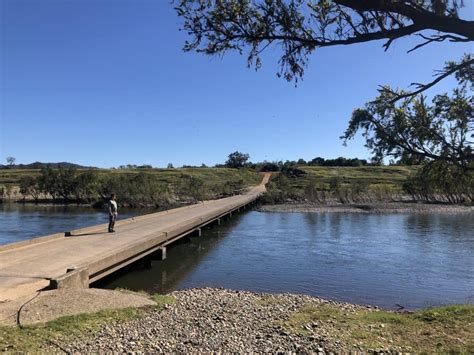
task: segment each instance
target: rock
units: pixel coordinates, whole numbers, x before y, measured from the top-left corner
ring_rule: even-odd
[[[192,352],[209,352],[304,353],[316,353],[320,354],[348,352],[352,349],[338,340],[331,340],[327,335],[327,327],[334,330],[334,326],[325,321],[306,323],[302,329],[309,331],[309,335],[293,333],[283,327],[281,322],[287,320],[294,312],[308,304],[319,304],[327,301],[308,296],[287,294],[281,295],[269,295],[240,291],[233,291],[221,289],[202,288],[172,292],[170,295],[176,299],[176,303],[167,305],[160,310],[148,309],[142,318],[126,322],[105,324],[89,341],[80,339],[70,344],[60,344],[73,353],[98,353],[107,352],[138,353],[173,352],[187,353]],[[274,302],[261,307],[261,297],[271,297]],[[349,310],[356,309],[349,305],[334,303]]]

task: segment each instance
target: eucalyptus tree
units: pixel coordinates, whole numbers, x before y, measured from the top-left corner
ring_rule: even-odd
[[[384,39],[383,47],[386,52],[394,41],[413,35],[420,37],[420,42],[408,51],[410,52],[435,42],[469,42],[474,40],[474,22],[459,18],[459,10],[465,3],[461,0],[320,0],[316,1],[304,0],[175,0],[177,13],[183,20],[182,28],[191,37],[184,45],[184,51],[195,51],[210,55],[222,55],[231,50],[241,53],[247,52],[247,64],[258,69],[262,64],[260,53],[273,44],[278,44],[281,49],[278,74],[288,80],[297,80],[303,76],[311,54],[321,48],[344,45],[350,45]],[[432,82],[418,85],[416,90],[404,94],[416,95],[436,84],[441,80],[474,64],[474,60],[469,55],[459,59],[441,70]]]
[[[426,162],[433,161],[448,162],[459,166],[466,170],[472,170],[474,159],[474,98],[471,91],[472,87],[472,83],[461,83],[450,95],[446,93],[434,96],[430,104],[424,95],[403,98],[398,101],[394,100],[398,94],[388,90],[382,90],[379,96],[364,108],[354,110],[349,125],[342,138],[346,141],[354,136],[358,131],[362,131],[366,141],[366,147],[372,150],[375,157],[382,159],[387,156],[403,159],[407,155],[417,157]]]
[[[225,166],[231,168],[244,168],[247,163],[250,157],[249,154],[245,154],[238,151],[236,151],[228,155],[228,158],[226,162],[225,161]]]
[[[183,19],[182,29],[191,37],[184,45],[184,50],[221,56],[230,51],[246,53],[248,66],[258,69],[263,65],[261,55],[270,45],[277,45],[281,50],[277,75],[289,81],[297,81],[303,77],[311,55],[323,48],[383,40],[383,48],[386,52],[394,42],[415,35],[420,41],[408,53],[437,42],[457,43],[474,41],[474,21],[462,19],[459,14],[464,2],[460,0],[234,0],[175,0],[177,14]],[[355,110],[343,138],[346,142],[362,129],[368,147],[375,153],[376,160],[391,155],[396,157],[413,156],[420,160],[447,161],[468,168],[473,160],[473,151],[472,86],[474,75],[474,57],[467,52],[462,58],[455,58],[437,71],[432,81],[424,83],[413,83],[411,90],[396,90],[387,85],[379,87],[379,96],[364,108]],[[451,96],[444,94],[436,96],[430,106],[422,94],[450,75],[456,75],[460,85]]]

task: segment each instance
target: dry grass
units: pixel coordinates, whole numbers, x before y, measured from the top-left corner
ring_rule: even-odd
[[[473,335],[474,305],[455,305],[428,309],[412,313],[401,313],[379,310],[373,310],[350,307],[343,307],[331,304],[322,304],[320,305],[309,305],[303,308],[284,323],[284,327],[293,332],[306,335],[312,332],[322,332],[332,340],[339,340],[354,350],[358,349],[366,351],[380,349],[420,353],[457,353],[466,354],[474,352],[474,339]],[[314,323],[318,326],[313,329]]]
[[[105,310],[91,314],[82,314],[71,316],[62,317],[50,322],[41,325],[27,326],[21,328],[17,327],[5,326],[0,327],[0,352],[23,353],[57,352],[61,348],[58,348],[58,344],[67,342],[76,339],[82,339],[91,337],[96,333],[106,324],[130,321],[144,316],[147,308],[127,308],[118,310]],[[149,296],[156,302],[156,308],[161,309],[167,304],[172,304],[176,302],[175,298],[165,295],[154,294]]]

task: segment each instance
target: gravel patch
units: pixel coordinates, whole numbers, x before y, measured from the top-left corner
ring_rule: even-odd
[[[282,322],[286,320],[294,313],[306,305],[326,303],[338,304],[349,311],[365,307],[328,301],[305,295],[282,294],[274,295],[219,289],[204,288],[179,291],[168,294],[176,299],[176,303],[167,305],[162,309],[148,310],[143,318],[125,323],[107,324],[92,338],[61,345],[69,352],[77,353],[128,352],[134,353],[165,352],[285,352],[337,353],[347,351],[345,345],[329,337],[330,330],[316,324],[308,325],[308,335],[293,334],[282,327]]]

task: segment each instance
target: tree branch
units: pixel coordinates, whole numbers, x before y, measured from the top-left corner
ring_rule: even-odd
[[[431,29],[447,33],[453,33],[467,38],[474,41],[474,21],[467,21],[451,16],[439,15],[418,6],[407,5],[404,1],[382,0],[335,0],[335,2],[349,8],[364,11],[374,11],[391,12],[399,14],[408,18],[415,24],[425,29]]]
[[[236,35],[226,34],[228,40],[241,40],[246,42],[259,41],[288,41],[299,42],[299,43],[312,48],[319,47],[327,47],[341,45],[347,45],[367,42],[375,40],[390,38],[392,40],[407,35],[415,33],[421,29],[419,26],[413,25],[405,27],[386,31],[382,31],[362,34],[344,39],[334,40],[321,40],[313,38],[306,38],[292,35],[276,34],[254,35],[247,33]]]
[[[468,39],[455,36],[451,35],[433,36],[429,37],[425,36],[422,34],[418,34],[418,37],[419,36],[426,40],[427,41],[417,45],[411,49],[406,52],[409,53],[418,49],[424,46],[433,42],[440,42],[444,41],[449,38],[450,42],[469,42],[470,40]]]
[[[434,80],[430,82],[425,84],[413,83],[410,85],[415,85],[419,88],[415,91],[404,93],[398,93],[385,87],[381,87],[380,91],[384,91],[389,92],[395,96],[391,101],[392,104],[402,99],[412,97],[417,95],[427,90],[435,85],[442,80],[451,75],[457,72],[462,69],[466,68],[474,64],[474,59],[470,60],[466,61],[454,66],[451,68],[447,69],[437,76]]]

